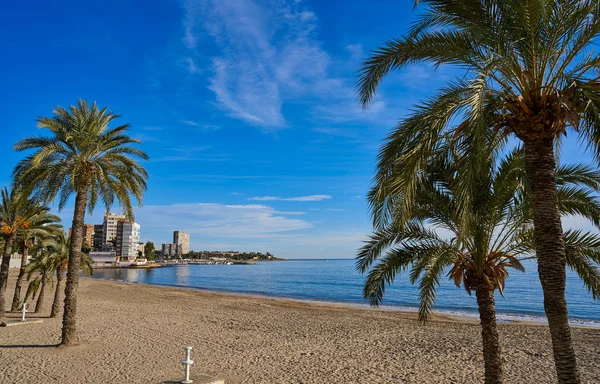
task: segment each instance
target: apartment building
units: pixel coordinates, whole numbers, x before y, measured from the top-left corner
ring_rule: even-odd
[[[125,220],[125,216],[119,215],[113,213],[107,212],[104,217],[103,230],[103,247],[105,244],[109,244],[115,240],[117,236],[117,227],[119,222]]]
[[[138,256],[140,233],[140,225],[136,223],[132,223],[125,220],[121,220],[117,223],[116,238],[116,243],[115,248],[117,256],[119,256],[121,261],[134,261]]]
[[[190,236],[188,233],[180,231],[174,231],[173,234],[173,243],[178,245],[177,246],[177,254],[180,255],[185,255],[189,253],[189,248]]]

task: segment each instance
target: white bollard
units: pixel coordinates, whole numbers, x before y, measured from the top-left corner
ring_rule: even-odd
[[[27,308],[27,303],[23,303],[22,310],[22,316],[21,321],[26,321],[25,314],[26,316]]]
[[[184,348],[186,352],[185,360],[182,360],[180,363],[185,366],[184,380],[180,381],[180,383],[185,384],[189,384],[194,382],[190,378],[190,368],[194,363],[194,362],[191,358],[191,353],[192,347],[190,346],[186,346],[188,347],[184,347]]]

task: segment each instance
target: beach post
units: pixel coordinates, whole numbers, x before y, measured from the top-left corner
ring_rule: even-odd
[[[26,321],[26,318],[25,318],[27,310],[27,303],[23,303],[22,310],[22,316],[21,321]]]
[[[180,363],[185,366],[184,380],[180,381],[180,383],[185,384],[189,384],[194,382],[190,378],[190,368],[194,363],[194,362],[191,358],[191,353],[192,347],[190,346],[186,346],[185,348],[184,346],[185,354],[185,360],[182,360]]]

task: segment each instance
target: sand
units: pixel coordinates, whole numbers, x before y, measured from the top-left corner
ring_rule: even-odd
[[[80,283],[78,317],[81,346],[57,349],[62,319],[48,319],[51,297],[49,293],[45,312],[36,317],[45,318],[42,324],[0,328],[0,383],[161,383],[182,379],[182,370],[178,363],[183,357],[183,345],[194,346],[192,373],[202,373],[223,378],[227,384],[246,383],[483,383],[483,367],[479,326],[474,320],[439,317],[424,327],[418,323],[414,314],[337,305],[328,305],[105,281],[85,278]],[[546,326],[530,324],[500,324],[500,330],[505,359],[506,383],[555,383],[549,336]],[[573,328],[573,336],[584,383],[600,383],[600,329]],[[13,285],[14,273],[8,285]],[[8,316],[17,319],[17,313]]]

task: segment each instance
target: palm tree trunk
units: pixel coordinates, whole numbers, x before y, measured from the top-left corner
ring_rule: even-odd
[[[65,292],[64,309],[62,327],[62,336],[61,345],[77,345],[76,323],[77,295],[81,258],[81,250],[83,242],[83,230],[87,198],[87,186],[81,186],[77,192],[75,203],[75,209],[72,224],[71,244],[70,245]]]
[[[24,243],[23,249],[23,253],[21,259],[21,263],[20,268],[15,287],[11,309],[14,312],[19,310],[20,305],[21,301],[20,296],[21,298],[21,289],[25,274],[25,269],[27,264],[28,258],[28,248]]]
[[[13,245],[16,235],[11,235],[6,239],[5,246],[2,256],[2,260],[0,266],[0,318],[5,317],[5,298],[8,279],[8,275],[10,264],[10,259]]]
[[[50,317],[53,318],[57,316],[60,309],[60,303],[61,291],[62,282],[64,274],[64,269],[60,267],[59,267],[57,271],[56,284],[52,307]]]
[[[497,328],[494,295],[494,291],[482,285],[476,289],[476,293],[482,331],[483,350],[485,370],[485,384],[501,384],[503,374],[501,356],[501,350]]]
[[[544,307],[548,319],[552,342],[556,370],[559,383],[579,383],[580,379],[573,347],[568,319],[568,312],[565,298],[566,268],[565,247],[561,219],[558,207],[555,173],[556,168],[553,143],[553,139],[542,139],[538,140],[524,140],[525,162],[527,175],[531,185],[532,193],[531,198],[533,210],[534,232],[534,241],[538,262],[538,271],[544,295]]]
[[[41,312],[43,305],[44,298],[45,294],[45,290],[47,283],[47,278],[46,274],[43,274],[42,277],[41,283],[41,287],[36,304],[35,310],[35,314]]]

